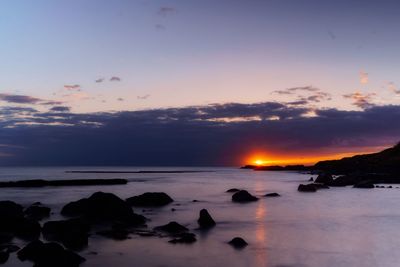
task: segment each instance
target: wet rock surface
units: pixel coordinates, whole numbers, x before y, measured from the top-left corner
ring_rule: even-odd
[[[209,213],[207,209],[202,209],[199,214],[199,218],[197,221],[201,229],[206,229],[210,228],[216,225],[216,223]]]
[[[230,241],[227,243],[229,244],[235,248],[240,249],[241,249],[247,246],[248,244],[243,238],[239,237],[236,237],[234,238]]]
[[[243,203],[257,201],[258,199],[258,198],[252,195],[247,191],[246,190],[242,190],[240,191],[235,193],[232,197],[232,201],[235,202]]]
[[[167,205],[172,202],[173,202],[173,200],[170,196],[163,192],[148,192],[141,195],[136,196],[126,199],[126,201],[129,205],[136,206],[142,206],[147,207],[145,206],[156,207],[163,206]]]

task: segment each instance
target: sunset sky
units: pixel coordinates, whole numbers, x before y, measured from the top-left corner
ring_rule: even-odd
[[[252,162],[259,157],[274,163],[312,163],[322,158],[334,158],[361,152],[375,151],[400,141],[400,30],[399,1],[253,0],[150,1],[94,0],[5,0],[0,3],[0,165],[88,165],[232,165]]]

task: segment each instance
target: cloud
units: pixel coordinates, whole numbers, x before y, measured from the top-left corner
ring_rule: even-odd
[[[65,102],[61,101],[57,101],[52,100],[43,102],[39,103],[42,105],[61,105]]]
[[[121,80],[121,78],[116,76],[114,76],[110,78],[110,81],[113,82],[120,82]]]
[[[400,106],[373,106],[365,110],[351,111],[332,109],[312,109],[316,116],[310,117],[304,116],[312,110],[302,107],[296,107],[274,102],[247,104],[233,103],[151,110],[91,113],[68,113],[38,112],[16,108],[0,109],[7,112],[6,119],[0,120],[0,142],[8,147],[1,152],[12,155],[1,161],[1,165],[83,165],[161,165],[238,165],[246,154],[253,149],[265,150],[272,155],[277,154],[284,155],[301,154],[316,155],[324,151],[352,151],[356,149],[390,145],[398,141],[400,134],[400,124],[392,122],[400,121]],[[22,151],[11,147],[25,147]],[[25,116],[24,112],[29,112],[30,116]]]
[[[74,90],[79,91],[81,90],[81,86],[77,84],[73,84],[75,85],[64,85],[64,89],[72,91]]]
[[[124,101],[124,98],[120,98],[122,97],[118,98],[117,97],[117,101]]]
[[[364,85],[368,84],[369,80],[369,74],[363,71],[360,71],[359,75],[360,83],[360,84]]]
[[[400,89],[396,86],[394,82],[388,82],[387,85],[389,90],[396,94],[400,95]]]
[[[98,78],[100,79],[96,79],[95,82],[96,83],[102,83],[104,80],[104,78]]]
[[[273,93],[279,94],[282,95],[289,95],[294,94],[299,91],[315,92],[320,91],[322,91],[319,88],[311,86],[305,86],[301,87],[297,87],[289,88],[286,89],[273,91]]]
[[[49,109],[51,110],[48,111],[55,112],[70,112],[70,107],[64,106],[55,106]]]
[[[10,103],[25,104],[35,104],[44,100],[30,96],[24,95],[1,94],[0,94],[0,101],[2,101]]]
[[[327,33],[332,40],[335,40],[337,38],[335,33],[331,30],[327,30]]]
[[[373,98],[377,95],[375,93],[365,94],[363,94],[359,92],[355,92],[355,93],[343,95],[344,98],[353,100],[353,105],[363,109],[371,108],[372,107],[376,105],[372,103]]]
[[[172,7],[164,6],[162,7],[160,7],[158,11],[158,15],[164,16],[168,16],[169,15],[174,14],[176,13],[176,9]]]
[[[150,94],[148,94],[141,96],[137,96],[137,99],[141,100],[145,100],[149,98],[150,96]]]

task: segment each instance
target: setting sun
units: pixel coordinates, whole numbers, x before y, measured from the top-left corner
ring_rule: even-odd
[[[264,161],[262,160],[255,160],[254,164],[255,163],[257,165],[263,165],[264,163]]]

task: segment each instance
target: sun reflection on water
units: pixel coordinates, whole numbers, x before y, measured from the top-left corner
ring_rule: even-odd
[[[255,235],[257,243],[258,251],[257,249],[256,258],[257,266],[267,266],[267,236],[266,221],[265,221],[267,213],[267,210],[265,201],[259,200],[257,206],[255,213],[256,226]],[[256,190],[260,192],[263,188],[263,186],[261,182],[257,182],[256,185]]]

